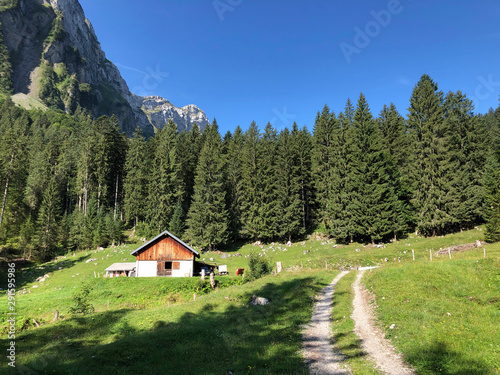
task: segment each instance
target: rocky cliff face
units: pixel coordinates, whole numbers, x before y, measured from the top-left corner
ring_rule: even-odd
[[[157,103],[169,103],[171,107],[167,110],[159,109],[164,105],[154,106],[144,104],[151,102],[146,98],[138,97],[132,94],[116,66],[106,58],[90,22],[85,17],[83,10],[77,0],[17,0],[10,9],[3,10],[0,14],[5,45],[10,53],[14,94],[21,93],[40,99],[50,106],[55,106],[69,113],[79,105],[90,110],[94,117],[115,114],[118,118],[123,131],[131,135],[138,125],[146,135],[153,135],[153,126],[162,127],[171,117],[181,130],[189,129],[195,118],[203,126],[208,122],[202,111],[194,106],[187,106],[181,109],[176,108],[164,99],[159,98]],[[147,115],[142,109],[148,107]]]

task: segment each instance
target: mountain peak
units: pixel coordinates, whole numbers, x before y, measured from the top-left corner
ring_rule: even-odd
[[[162,127],[171,118],[178,127],[179,131],[191,128],[193,122],[197,122],[200,126],[205,126],[208,122],[204,113],[195,106],[190,105],[180,108],[173,106],[168,100],[158,96],[139,97],[130,92],[127,84],[114,64],[107,60],[91,24],[77,0],[19,0],[11,8],[0,12],[0,19],[5,45],[11,56],[15,56],[16,61],[11,61],[13,94],[22,93],[39,100],[49,107],[56,107],[70,114],[79,106],[88,109],[94,117],[117,115],[122,131],[131,136],[137,126],[143,129],[145,135],[153,135],[153,127]],[[66,88],[64,82],[69,82]]]

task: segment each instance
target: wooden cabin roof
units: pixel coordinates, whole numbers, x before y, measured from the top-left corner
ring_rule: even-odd
[[[137,256],[142,252],[146,250],[158,242],[165,238],[169,237],[180,244],[195,255],[195,256],[199,258],[200,254],[198,252],[188,245],[169,232],[165,231],[160,234],[151,240],[141,246],[135,250],[131,252],[131,255]]]

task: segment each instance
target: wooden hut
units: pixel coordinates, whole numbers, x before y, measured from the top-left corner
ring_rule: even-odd
[[[158,276],[177,277],[192,277],[195,266],[195,258],[201,255],[188,245],[167,231],[164,232],[130,253],[136,257],[136,277],[154,277]]]
[[[126,277],[130,277],[135,276],[136,263],[115,263],[105,269],[106,273],[106,277],[119,277],[121,276]]]

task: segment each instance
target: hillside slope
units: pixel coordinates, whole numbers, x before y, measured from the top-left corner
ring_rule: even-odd
[[[152,122],[141,108],[145,99],[132,94],[116,66],[106,58],[90,21],[86,19],[82,8],[77,0],[1,0],[0,5],[0,19],[3,35],[3,45],[8,51],[8,61],[1,61],[0,74],[3,78],[10,75],[11,84],[10,94],[23,93],[36,99],[40,99],[49,107],[58,108],[72,114],[78,106],[88,109],[94,117],[116,115],[123,131],[130,135],[139,126],[147,136],[153,135],[153,126],[162,128],[169,119],[165,117]],[[185,116],[171,117],[180,129],[190,129],[195,119],[203,129],[208,121],[201,110],[202,115],[191,116],[191,112],[182,108],[177,108],[177,112]],[[2,60],[7,58],[2,53]],[[10,69],[3,64],[10,64]]]

